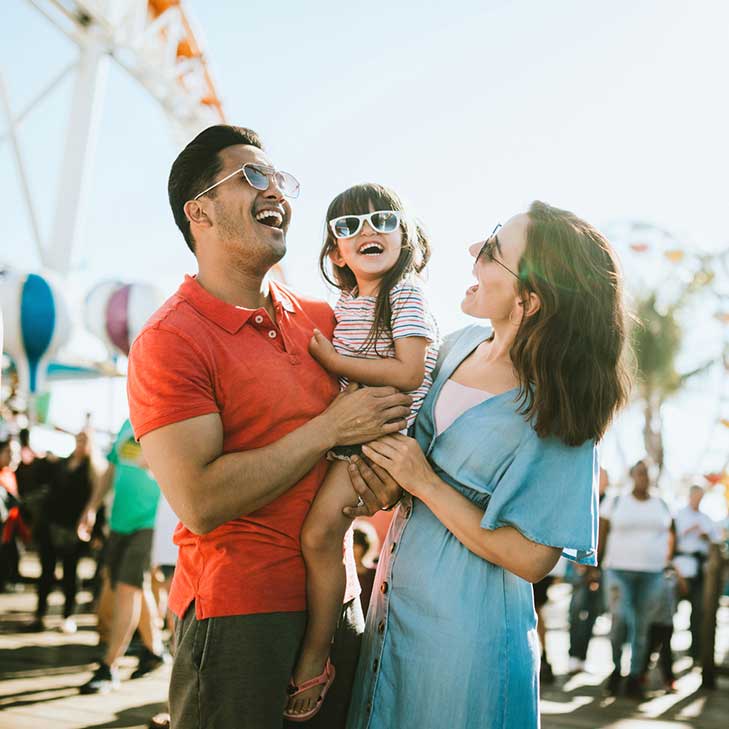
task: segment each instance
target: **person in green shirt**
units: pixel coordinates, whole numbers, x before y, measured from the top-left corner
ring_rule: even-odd
[[[79,537],[88,541],[95,521],[97,510],[109,491],[114,490],[110,521],[110,533],[105,556],[105,563],[113,592],[113,617],[111,634],[104,657],[90,680],[79,688],[82,694],[105,693],[120,685],[116,664],[126,650],[140,619],[143,599],[147,602],[148,614],[153,615],[156,610],[150,582],[151,552],[156,511],[160,493],[159,488],[145,462],[139,444],[135,441],[130,421],[126,420],[119,431],[107,458],[109,467],[92,495],[79,525]],[[141,631],[145,649],[131,678],[140,677],[160,666],[165,661],[160,632],[152,620],[151,630]]]

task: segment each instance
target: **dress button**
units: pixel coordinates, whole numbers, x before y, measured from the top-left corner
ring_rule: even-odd
[[[263,322],[263,316],[259,315],[256,315],[254,319],[255,323],[260,324]]]
[[[385,630],[386,625],[386,621],[382,619],[378,625],[377,629],[380,634],[383,634]]]
[[[373,672],[377,672],[377,671],[379,667],[379,659],[375,659],[373,663]]]
[[[396,542],[393,542],[390,547],[390,553],[394,553],[394,552],[396,548]]]
[[[273,339],[276,338],[277,334],[276,331],[272,330],[271,329],[268,333],[269,338]]]
[[[383,594],[386,594],[388,590],[388,584],[387,582],[383,582],[381,585],[380,589]]]

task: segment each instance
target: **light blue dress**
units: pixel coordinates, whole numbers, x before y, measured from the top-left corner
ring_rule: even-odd
[[[347,726],[354,729],[532,729],[539,726],[538,695],[540,653],[531,584],[469,551],[420,500],[406,496],[397,508],[378,565]],[[438,436],[434,436],[434,405],[441,388],[461,362],[492,333],[488,328],[473,325],[450,336],[442,349],[431,390],[416,421],[414,435],[439,477],[485,511],[481,526],[490,530],[509,524],[534,542],[562,548],[566,557],[584,564],[595,564],[598,519],[597,458],[593,441],[571,448],[554,438],[541,439],[515,408],[515,390],[498,395],[466,411]]]

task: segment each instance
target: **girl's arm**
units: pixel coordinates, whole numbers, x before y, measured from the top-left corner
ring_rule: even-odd
[[[310,353],[327,370],[339,376],[347,377],[350,381],[370,386],[392,386],[404,392],[415,390],[422,384],[425,374],[425,363],[428,341],[425,337],[402,337],[394,340],[395,356],[375,359],[369,359],[347,356],[337,353],[330,341],[319,331],[315,330],[309,348]]]
[[[467,548],[481,558],[499,566],[532,583],[539,581],[548,574],[557,562],[561,552],[560,548],[543,545],[529,540],[515,528],[506,526],[491,530],[480,527],[484,512],[456,490],[436,476],[416,441],[401,435],[386,437],[363,446],[363,452],[371,461],[387,471],[404,488],[425,503],[446,528]],[[352,475],[356,478],[374,480],[378,476],[357,461],[358,472]]]

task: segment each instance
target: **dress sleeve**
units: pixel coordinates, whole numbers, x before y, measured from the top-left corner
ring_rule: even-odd
[[[432,316],[428,310],[423,290],[415,284],[409,283],[403,283],[393,288],[390,297],[392,311],[391,328],[393,340],[408,337],[422,337],[427,339],[431,342],[437,341],[437,334]]]
[[[530,541],[562,549],[563,556],[580,564],[595,565],[598,529],[598,460],[596,445],[591,440],[577,447],[566,446],[556,438],[541,438],[530,428],[527,436],[517,449],[513,460],[498,480],[481,522],[482,527],[490,530],[505,526],[514,527]]]
[[[194,342],[174,332],[159,328],[146,329],[135,341],[129,355],[127,390],[130,412],[130,418],[137,441],[147,433],[169,424],[220,411],[214,392],[214,371],[201,350]]]

